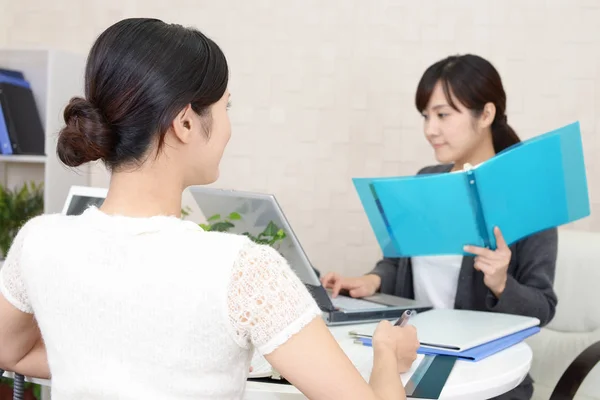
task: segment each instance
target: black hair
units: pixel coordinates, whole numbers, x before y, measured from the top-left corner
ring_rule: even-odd
[[[76,97],[71,100],[64,110],[65,127],[60,132],[57,145],[57,155],[65,165],[74,167],[92,161],[101,159],[110,170],[142,161],[153,143],[158,143],[157,150],[161,150],[165,135],[177,114],[189,104],[196,113],[206,117],[208,126],[210,122],[209,107],[221,99],[227,89],[229,72],[226,58],[217,44],[197,30],[149,18],[132,18],[119,21],[104,31],[97,39],[90,50],[85,71],[85,98]],[[210,130],[209,126],[205,128],[207,135]]]
[[[490,62],[479,56],[470,54],[465,55],[450,56],[431,65],[425,72],[419,82],[415,98],[416,107],[420,113],[426,108],[436,84],[440,82],[449,105],[458,111],[452,99],[451,94],[467,108],[476,115],[480,115],[487,103],[494,103],[496,112],[492,127],[492,137],[494,149],[497,153],[521,141],[515,131],[508,125],[506,113],[506,97],[501,78],[498,72]]]

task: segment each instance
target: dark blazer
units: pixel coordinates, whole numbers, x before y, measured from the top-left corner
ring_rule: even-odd
[[[557,301],[557,297],[553,289],[557,252],[558,239],[557,230],[553,228],[537,233],[510,245],[512,254],[509,266],[506,287],[499,299],[484,285],[483,273],[474,269],[474,256],[465,256],[462,261],[454,307],[458,309],[489,311],[529,316],[539,318],[543,327],[554,318]],[[381,279],[380,292],[413,299],[414,295],[411,258],[384,258],[377,263],[371,274],[378,275]],[[521,385],[514,390],[497,398],[504,399],[524,400],[531,398],[533,390],[531,377],[527,376]],[[437,165],[420,169],[419,174],[443,173],[451,171],[452,165]]]

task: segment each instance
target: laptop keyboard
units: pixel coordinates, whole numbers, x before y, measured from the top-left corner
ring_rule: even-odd
[[[345,296],[339,296],[335,298],[332,297],[331,300],[334,307],[344,310],[371,309],[382,309],[387,308],[387,306],[375,303],[368,301]]]

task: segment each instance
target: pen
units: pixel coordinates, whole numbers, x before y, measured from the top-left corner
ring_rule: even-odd
[[[403,327],[407,324],[409,320],[416,312],[412,310],[406,310],[396,322],[394,325],[395,326]]]
[[[366,334],[362,334],[355,331],[350,331],[349,334],[350,337],[359,338],[364,338],[368,339],[372,338],[372,335]]]
[[[349,333],[350,337],[354,338],[354,343],[359,344],[370,347],[372,344],[372,336],[367,334],[361,334],[355,331],[350,331]],[[401,316],[394,324],[394,326],[404,327],[408,323],[409,319],[415,315],[417,311],[411,310],[406,310]]]

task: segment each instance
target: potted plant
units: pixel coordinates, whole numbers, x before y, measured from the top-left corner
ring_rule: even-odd
[[[264,229],[257,234],[252,234],[248,232],[241,233],[256,243],[268,245],[277,249],[279,248],[279,244],[287,236],[284,230],[280,228],[271,220]],[[223,217],[219,214],[216,214],[208,218],[206,224],[199,224],[204,230],[209,231],[229,232],[230,229],[235,227],[235,221],[238,221],[242,219],[242,215],[237,212],[233,212]]]
[[[10,189],[0,185],[0,261],[6,256],[13,241],[20,228],[30,219],[43,213],[43,184],[37,184],[34,182],[30,182],[18,187]]]

